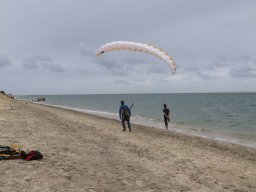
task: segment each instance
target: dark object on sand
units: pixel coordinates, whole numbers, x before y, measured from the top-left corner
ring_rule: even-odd
[[[19,146],[0,146],[0,160],[4,160],[19,159],[23,159],[27,161],[35,160],[39,160],[43,158],[43,155],[38,151],[31,150],[28,154],[25,152],[21,150]]]
[[[15,148],[7,146],[0,146],[0,160],[6,160],[17,159],[21,159],[21,150],[19,148]]]
[[[28,161],[35,160],[39,160],[43,158],[43,155],[38,151],[31,151],[26,155],[23,156],[25,157],[24,160]]]
[[[39,97],[38,99],[37,97],[37,102],[41,101],[45,101],[45,97]]]

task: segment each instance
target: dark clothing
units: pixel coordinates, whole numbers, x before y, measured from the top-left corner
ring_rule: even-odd
[[[164,112],[166,116],[169,116],[169,109],[168,108],[164,108],[163,110],[163,114]]]
[[[123,130],[126,131],[125,121],[127,121],[127,123],[130,133],[131,131],[130,119],[131,113],[130,108],[126,105],[121,105],[119,111],[119,116],[122,121]]]
[[[164,119],[166,129],[168,129],[168,122],[170,122],[169,111],[170,110],[166,107],[163,109]]]
[[[123,119],[122,121],[123,131],[126,131],[125,121]],[[130,132],[131,132],[131,129],[130,120],[126,120],[127,122],[128,127]]]
[[[130,108],[126,105],[121,105],[119,111],[119,115],[120,119],[125,120],[129,119],[129,118],[131,114]]]

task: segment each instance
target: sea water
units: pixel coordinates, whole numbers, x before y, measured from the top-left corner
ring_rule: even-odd
[[[132,110],[132,115],[131,122],[164,129],[163,114],[162,112],[163,104],[167,104],[167,106],[171,112],[171,119],[170,130],[206,137],[213,139],[222,140],[230,142],[242,144],[255,147],[256,145],[256,93],[174,93],[170,94],[116,94],[62,95],[39,95],[21,96],[18,98],[25,99],[36,100],[37,97],[45,97],[46,101],[45,104],[55,105],[91,113],[102,116],[118,119],[118,112],[121,100],[124,100],[127,105],[130,106],[134,103]]]

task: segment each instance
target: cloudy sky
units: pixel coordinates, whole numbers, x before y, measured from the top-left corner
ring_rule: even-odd
[[[121,0],[0,0],[0,89],[16,95],[33,94],[80,94],[103,93],[150,93],[203,92],[256,91],[256,0],[250,0]],[[100,57],[95,57],[95,51],[103,44],[119,40],[125,40],[153,44],[163,49],[175,59],[177,66],[177,73],[173,76],[165,63],[157,58],[148,54],[136,52],[118,51],[106,53]]]

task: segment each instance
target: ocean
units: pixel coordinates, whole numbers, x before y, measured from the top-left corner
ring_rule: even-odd
[[[163,115],[162,110],[165,103],[171,112],[171,119],[170,130],[209,138],[249,146],[256,147],[256,93],[172,93],[168,94],[104,94],[72,95],[38,95],[18,96],[19,99],[24,99],[35,100],[39,97],[46,97],[45,104],[59,106],[73,109],[111,118],[118,119],[118,112],[121,100],[125,100],[125,103],[130,107],[133,102],[131,123],[141,124],[164,129]]]

